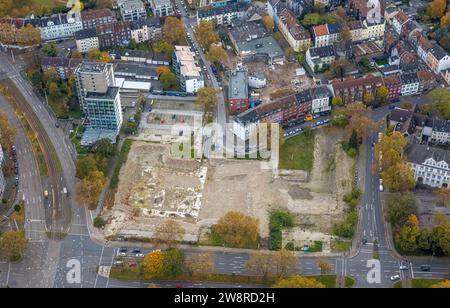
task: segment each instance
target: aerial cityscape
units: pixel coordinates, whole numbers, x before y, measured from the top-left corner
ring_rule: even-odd
[[[216,299],[177,292],[172,303],[240,302],[276,302],[281,288],[450,288],[450,0],[9,0],[0,0],[0,288],[99,288],[234,289]]]

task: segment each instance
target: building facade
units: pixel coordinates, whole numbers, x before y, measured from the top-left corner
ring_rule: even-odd
[[[170,0],[152,0],[148,2],[150,2],[152,10],[154,14],[155,15],[161,17],[172,15],[174,14],[174,10],[172,4]]]

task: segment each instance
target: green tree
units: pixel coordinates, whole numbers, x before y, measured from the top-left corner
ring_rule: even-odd
[[[332,101],[332,105],[335,107],[343,106],[344,104],[342,97],[338,96],[334,96],[336,97],[333,97]]]
[[[174,49],[173,45],[164,40],[160,40],[154,47],[154,50],[157,52],[164,53],[167,57],[171,57]]]
[[[99,155],[103,158],[109,158],[116,154],[116,144],[114,144],[108,139],[102,139],[97,141],[91,149],[92,153]]]
[[[215,46],[211,46],[207,52],[205,56],[210,62],[219,63],[227,63],[228,61],[228,55],[226,51],[221,47]]]
[[[307,27],[309,27],[317,25],[322,23],[322,17],[320,14],[316,13],[311,13],[305,15],[302,21],[302,24]]]
[[[76,165],[76,177],[80,179],[83,179],[87,177],[91,172],[98,171],[98,168],[96,160],[91,156],[86,156],[86,157],[78,159]]]
[[[440,114],[440,115],[446,119],[450,119],[450,93],[447,89],[443,88],[437,88],[428,93],[428,95],[427,95],[429,99],[432,103],[433,108],[437,110]]]
[[[432,244],[432,248],[434,252],[438,255],[444,255],[449,256],[450,254],[450,222],[440,224],[433,228],[432,231],[430,239]]]
[[[400,226],[404,224],[410,215],[415,214],[417,210],[415,195],[411,192],[407,191],[402,193],[396,193],[389,195],[386,201],[387,208],[386,209],[386,218],[395,228]]]
[[[59,54],[58,53],[57,47],[55,43],[50,43],[43,45],[43,46],[41,50],[49,57],[55,57]]]
[[[348,148],[351,149],[351,148],[356,149],[358,148],[358,139],[357,134],[355,130],[352,130],[352,133],[349,140],[348,144]]]
[[[418,246],[418,239],[421,233],[420,232],[419,222],[417,218],[414,214],[411,214],[406,222],[398,231],[395,236],[395,242],[398,248],[403,252],[413,252],[417,250]]]
[[[383,104],[386,104],[387,101],[389,96],[389,91],[387,87],[386,86],[382,86],[377,89],[376,97],[379,102]]]
[[[174,278],[178,276],[182,273],[183,269],[183,265],[185,258],[184,254],[181,250],[173,248],[164,252],[163,259],[163,265],[164,271],[166,276],[170,278]]]
[[[159,80],[161,81],[164,90],[168,90],[177,85],[178,84],[176,76],[172,71],[167,71],[169,72],[165,72],[160,75]]]
[[[210,87],[203,87],[198,91],[196,100],[198,105],[203,106],[203,107],[206,112],[211,111],[217,104],[217,93],[215,89]]]

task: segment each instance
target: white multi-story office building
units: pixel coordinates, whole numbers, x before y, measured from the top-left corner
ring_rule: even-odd
[[[150,2],[152,10],[154,14],[155,15],[161,17],[172,15],[174,14],[174,11],[171,0],[152,0],[148,2]]]
[[[137,20],[142,18],[146,18],[147,14],[145,7],[142,1],[140,0],[119,0],[118,4],[122,18],[125,21],[130,21]]]

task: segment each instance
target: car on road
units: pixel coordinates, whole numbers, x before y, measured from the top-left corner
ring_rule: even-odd
[[[118,256],[125,257],[127,256],[127,253],[125,252],[120,252],[119,251]]]
[[[146,256],[142,253],[138,253],[134,255],[136,256],[135,257],[139,258],[143,258]]]
[[[136,253],[134,254],[139,253],[142,251],[138,248],[134,248],[132,251],[132,253]]]
[[[127,248],[125,247],[121,247],[120,249],[119,247],[119,252],[127,252]]]
[[[55,125],[56,128],[59,128],[60,127],[59,123],[56,122]]]
[[[408,266],[404,265],[400,265],[399,269],[402,270],[408,270],[409,269]]]
[[[367,237],[363,237],[362,242],[363,245],[367,244]]]
[[[400,280],[400,276],[398,275],[393,275],[395,276],[391,276],[390,279],[392,281],[396,281]]]
[[[15,186],[18,186],[19,184],[19,180],[18,176],[16,176],[15,181]]]
[[[324,119],[323,121],[324,125],[325,123],[329,123],[330,121],[330,119]]]
[[[324,122],[323,121],[319,121],[315,123],[318,125],[318,126],[324,124]]]
[[[421,265],[420,268],[421,271],[423,271],[427,272],[431,270],[431,266],[429,265]]]
[[[320,117],[320,114],[315,114],[314,116],[313,114],[313,119],[316,119]]]
[[[303,119],[306,121],[312,121],[313,120],[313,116],[309,114]]]
[[[384,187],[383,184],[380,184],[379,187],[379,191],[382,192],[384,191]]]

